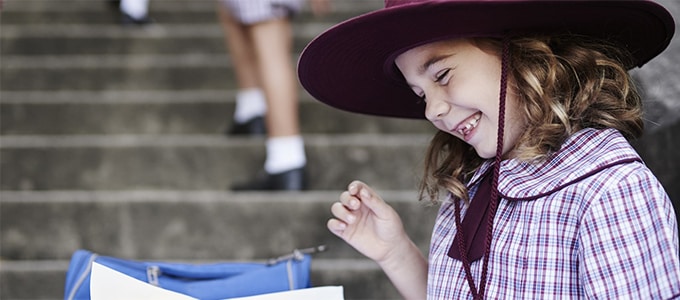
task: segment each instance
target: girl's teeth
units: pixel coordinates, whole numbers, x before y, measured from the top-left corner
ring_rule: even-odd
[[[470,131],[473,128],[478,124],[479,120],[482,117],[479,115],[475,115],[463,128],[459,128],[457,131],[462,135],[467,135]]]

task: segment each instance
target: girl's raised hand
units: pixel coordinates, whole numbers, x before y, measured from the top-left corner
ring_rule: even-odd
[[[411,242],[404,230],[402,222],[396,211],[389,205],[366,184],[359,181],[354,181],[349,185],[347,190],[341,194],[339,201],[332,204],[331,211],[334,217],[328,221],[327,226],[331,232],[344,240],[358,251],[376,262],[380,263],[390,258],[391,251],[402,247],[397,247],[400,243]]]

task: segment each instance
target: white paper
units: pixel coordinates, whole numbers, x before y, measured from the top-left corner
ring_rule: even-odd
[[[92,300],[109,300],[132,299],[153,299],[176,300],[195,300],[195,298],[172,291],[166,290],[136,279],[95,262],[94,261],[92,268],[90,283],[90,292]]]
[[[343,286],[323,286],[321,287],[317,287],[297,290],[266,294],[246,297],[232,298],[227,300],[292,300],[290,299],[299,300],[344,300]]]
[[[147,299],[180,300],[198,300],[183,294],[161,288],[136,279],[127,275],[95,262],[94,261],[92,268],[90,283],[91,300]],[[320,300],[344,300],[343,286],[323,286],[319,287],[244,297],[225,299],[226,300]]]

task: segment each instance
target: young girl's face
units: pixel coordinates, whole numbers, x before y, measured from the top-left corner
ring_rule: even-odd
[[[413,48],[398,56],[395,62],[413,91],[426,102],[425,116],[440,130],[450,133],[474,147],[479,156],[483,158],[492,158],[496,154],[501,74],[501,57],[489,50],[483,50],[470,40],[456,39],[431,43]],[[508,152],[513,148],[522,132],[525,125],[518,112],[516,96],[507,88],[503,154],[507,157],[512,155]]]

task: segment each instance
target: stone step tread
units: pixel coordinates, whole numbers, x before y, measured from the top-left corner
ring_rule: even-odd
[[[27,1],[21,0],[6,0],[3,9],[9,12],[24,12],[47,11],[63,12],[66,13],[74,11],[76,12],[105,10],[109,8],[108,0],[71,0],[65,1],[39,0],[31,0]],[[214,1],[208,0],[160,0],[156,3],[150,2],[150,6],[155,10],[178,10],[176,11],[207,10],[214,9],[215,5]]]
[[[267,192],[235,193],[215,191],[102,191],[0,192],[2,209],[0,213],[0,247],[4,260],[18,260],[67,259],[78,247],[115,256],[167,260],[185,259],[192,260],[246,260],[276,257],[298,248],[326,245],[328,250],[317,255],[321,258],[357,258],[362,256],[327,230],[326,223],[330,216],[330,207],[339,197],[341,190],[322,192]],[[415,190],[403,191],[375,189],[400,215],[406,231],[423,251],[427,249],[437,207],[418,200]]]
[[[90,191],[74,190],[26,191],[16,191],[6,190],[0,192],[0,204],[31,204],[58,203],[81,204],[111,203],[118,205],[124,203],[134,204],[144,202],[148,203],[169,204],[184,203],[188,202],[198,204],[240,204],[247,203],[252,204],[287,203],[310,204],[329,203],[329,199],[333,199],[339,196],[340,190],[332,191],[277,192],[258,191],[252,192],[235,192],[220,190],[129,190],[125,191],[107,190]],[[424,204],[413,200],[418,198],[416,191],[412,189],[405,190],[379,190],[380,196],[392,203],[404,203],[420,206]]]
[[[204,103],[208,102],[229,103],[235,103],[236,90],[232,89],[194,89],[190,90],[171,91],[167,90],[134,90],[130,91],[120,90],[103,90],[99,91],[67,90],[33,91],[35,90],[21,91],[2,91],[2,100],[0,104],[112,104],[141,103],[156,103],[160,104],[181,103]],[[311,97],[304,93],[300,96],[300,101],[313,101]]]
[[[111,38],[103,37],[96,37],[84,39],[69,39],[56,36],[41,37],[0,40],[0,48],[4,56],[28,56],[51,55],[56,56],[75,55],[112,54],[110,55],[157,54],[206,53],[219,53],[227,55],[224,38],[218,37],[205,38],[199,37],[193,37],[166,39],[162,38],[153,39],[126,37]],[[297,37],[293,40],[292,53],[300,53],[310,40],[304,37]]]
[[[7,0],[3,6],[4,13],[37,12],[45,12],[43,11],[79,14],[83,12],[104,11],[109,11],[109,5],[106,0],[72,0],[64,1],[42,0]],[[214,0],[160,0],[156,2],[151,1],[149,8],[150,12],[171,12],[182,13],[203,11],[208,12],[214,12],[216,4]],[[339,13],[361,11],[369,10],[382,7],[383,0],[332,0],[332,12]],[[308,6],[303,8],[307,10]]]
[[[152,68],[156,69],[189,67],[187,68],[231,68],[230,58],[224,53],[210,54],[212,53],[188,53],[186,54],[140,54],[118,55],[113,54],[103,55],[67,55],[55,56],[51,55],[39,56],[17,56],[7,55],[3,56],[3,69],[7,70],[38,69],[47,72],[53,69],[104,69],[108,68],[115,69],[147,69]]]
[[[154,134],[223,134],[233,121],[235,103],[233,93],[226,91],[217,93],[161,93],[151,93],[139,92],[107,94],[94,92],[88,93],[69,93],[65,96],[55,91],[55,96],[35,97],[30,96],[4,99],[7,95],[3,93],[3,100],[0,104],[0,135],[18,135],[135,134],[143,135]],[[424,120],[401,120],[394,118],[383,118],[351,113],[338,110],[312,99],[305,93],[301,93],[299,100],[300,128],[303,135],[312,134],[400,134],[431,133],[435,131],[432,125]]]
[[[43,55],[63,55],[122,54],[148,54],[152,53],[159,54],[195,53],[218,53],[227,54],[224,40],[220,38],[202,38],[170,39],[137,39],[125,37],[113,39],[107,38],[65,39],[58,37],[37,37],[11,40],[0,40],[0,51],[5,55],[20,55],[24,56]],[[293,42],[293,52],[301,52],[308,43],[308,39],[296,38]]]
[[[142,30],[158,25],[218,22],[218,16],[214,5],[211,10],[201,9],[191,9],[184,11],[170,10],[150,9],[149,15],[154,22],[144,26],[128,27],[120,25],[120,15],[118,10],[113,8],[102,9],[100,8],[93,8],[89,10],[80,9],[76,9],[72,11],[52,11],[42,10],[6,11],[3,17],[4,24],[20,25],[41,24],[70,25],[91,25],[111,24],[131,30]],[[310,10],[302,10],[293,20],[294,23],[326,22],[339,22],[348,19],[365,11],[358,8],[341,11],[336,10],[324,16],[315,16]]]
[[[53,24],[57,25],[68,24],[84,24],[118,23],[117,9],[103,1],[59,1],[57,6],[53,1],[9,1],[5,4],[3,21],[7,24]],[[145,29],[152,26],[173,23],[217,22],[216,6],[215,1],[174,1],[164,0],[160,2],[150,2],[149,15],[156,21],[151,26],[127,28],[133,30]],[[297,23],[307,23],[321,21],[337,22],[348,19],[359,14],[382,7],[382,0],[344,0],[332,2],[332,9],[328,14],[321,16],[313,16],[309,5],[304,6],[300,14],[296,15],[292,22]]]
[[[184,26],[173,26],[169,25],[150,28],[140,31],[124,31],[120,28],[100,25],[94,25],[83,28],[63,25],[53,26],[6,26],[0,29],[0,46],[5,57],[25,57],[45,55],[63,56],[79,54],[83,55],[102,54],[145,54],[154,53],[158,54],[175,53],[227,53],[223,30],[216,25],[203,24],[191,24]],[[293,51],[300,52],[314,36],[333,24],[317,22],[309,24],[294,24]]]
[[[161,147],[240,147],[261,145],[262,138],[241,137],[227,138],[223,135],[212,134],[158,135],[117,134],[115,135],[19,135],[15,136],[11,135],[0,136],[0,149],[35,148],[74,148],[78,147],[99,148]],[[385,134],[381,135],[356,133],[358,134],[336,134],[331,136],[323,134],[310,134],[303,137],[307,146],[360,146],[401,147],[407,145],[416,145],[425,143],[430,139],[430,134]]]
[[[2,99],[0,105],[68,105],[78,104],[99,105],[107,105],[114,104],[118,105],[133,104],[155,104],[159,105],[178,104],[195,104],[214,103],[235,104],[237,89],[193,89],[172,91],[172,90],[71,90],[64,89],[41,91],[32,90],[18,91],[2,91]],[[315,103],[320,103],[301,88],[299,98],[300,104]]]
[[[2,68],[3,75],[0,80],[3,90],[12,91],[20,91],[83,90],[93,91],[100,90],[156,90],[163,89],[167,90],[224,89],[236,89],[236,80],[233,73],[226,66],[227,61],[225,58],[223,66],[219,60],[207,65],[205,61],[182,63],[171,63],[165,66],[158,63],[151,63],[155,67],[133,68],[126,67],[127,63],[121,62],[119,67],[95,68],[91,64],[76,66],[61,66],[54,68]],[[25,78],[32,78],[26,81]]]
[[[228,138],[215,134],[211,135],[121,135],[5,136],[0,138],[0,148],[3,160],[2,173],[14,176],[4,176],[0,183],[2,190],[52,190],[56,189],[111,190],[146,189],[228,189],[232,183],[244,181],[258,173],[262,167],[265,155],[264,138]],[[309,188],[313,190],[324,190],[333,189],[354,179],[366,180],[377,186],[396,189],[416,186],[416,179],[421,172],[419,166],[431,135],[417,134],[408,135],[388,134],[377,136],[373,134],[304,135]],[[38,166],[50,166],[47,170]]]
[[[114,24],[24,24],[20,25],[4,24],[0,30],[4,41],[18,39],[59,37],[63,39],[96,39],[107,38],[112,39],[121,38],[144,39],[161,39],[214,38],[224,39],[224,33],[218,22],[205,22],[201,23],[181,24],[158,24],[147,27],[133,29]],[[325,30],[333,26],[336,22],[322,21],[294,23],[292,29],[297,39],[311,39]]]

